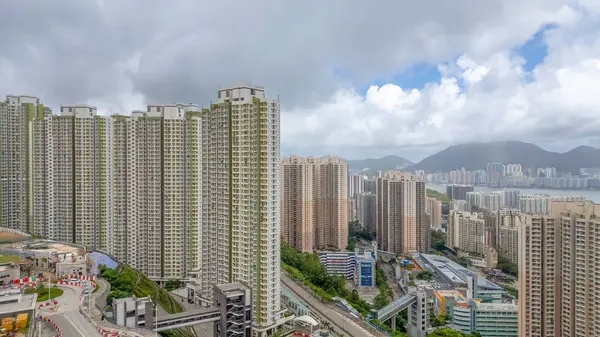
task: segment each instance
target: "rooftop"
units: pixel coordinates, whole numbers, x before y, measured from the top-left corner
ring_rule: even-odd
[[[426,262],[426,266],[433,268],[444,275],[449,279],[456,283],[462,283],[466,285],[468,276],[476,273],[470,270],[447,258],[448,257],[426,254],[417,254]],[[503,288],[488,280],[481,276],[477,278],[478,288],[484,290],[503,290]]]
[[[518,306],[516,304],[508,303],[477,303],[475,304],[478,310],[489,311],[500,311],[515,312],[515,314],[518,310]]]
[[[243,295],[245,291],[250,290],[250,288],[244,284],[240,282],[236,282],[232,283],[224,284],[214,286],[217,288],[223,293],[227,295]]]
[[[31,240],[16,243],[4,244],[0,244],[0,252],[8,252],[15,255],[25,255],[35,253],[45,254],[49,255],[56,254],[65,254],[70,253],[76,256],[81,256],[85,255],[85,249],[82,247],[77,245],[61,243],[48,240]]]
[[[20,290],[14,289],[8,290],[0,291],[0,315],[16,312],[28,310],[32,310],[36,307],[37,294],[23,294]]]

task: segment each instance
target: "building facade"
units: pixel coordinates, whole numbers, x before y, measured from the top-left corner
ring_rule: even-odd
[[[365,230],[366,229],[373,231],[377,230],[376,229],[376,214],[377,196],[370,192],[366,192],[357,195],[356,199],[357,211],[357,219]]]
[[[213,285],[236,282],[241,282],[252,288],[255,327],[254,332],[261,336],[271,332],[280,317],[280,202],[280,104],[278,100],[267,99],[263,87],[240,86],[218,90],[218,103],[211,105],[211,110],[202,112],[202,206],[201,211],[202,225],[200,242],[202,258],[200,262],[202,294],[207,297],[212,297]]]
[[[282,236],[286,243],[303,252],[311,252],[315,246],[315,241],[317,221],[317,200],[316,196],[317,190],[317,175],[319,159],[310,157],[306,158],[292,156],[288,158],[282,158],[281,163],[282,181],[281,196],[281,226]]]
[[[35,151],[34,144],[34,139],[39,136],[35,134],[33,127],[38,119],[42,119],[49,109],[41,104],[39,98],[28,96],[19,96],[9,95],[0,105],[0,226],[27,232],[33,232],[32,210],[34,199],[33,191],[34,187],[32,167],[30,161]],[[43,180],[43,177],[38,177],[37,181]]]
[[[441,230],[442,228],[442,202],[434,198],[426,197],[426,213],[431,216],[430,225],[431,223],[431,228]]]
[[[532,215],[531,223],[521,227],[519,233],[519,294],[526,294],[519,298],[519,336],[599,336],[600,319],[597,314],[600,308],[596,299],[600,297],[600,292],[595,285],[600,277],[598,261],[600,257],[597,233],[600,231],[600,221],[597,214],[600,210],[600,205],[589,202],[552,202],[550,214]]]
[[[363,175],[356,173],[350,173],[348,176],[348,196],[350,199],[354,199],[359,194],[364,192],[365,190],[365,180]]]
[[[482,213],[475,213],[455,211],[451,211],[448,217],[447,230],[447,238],[446,245],[451,248],[456,249],[463,252],[480,256],[484,256],[486,251],[485,222]]]
[[[0,217],[4,226],[21,230],[59,241],[72,242],[103,251],[147,274],[152,279],[158,281],[196,277],[201,280],[200,293],[208,300],[212,299],[214,284],[242,282],[252,288],[256,336],[270,334],[281,319],[279,288],[280,234],[279,156],[280,150],[280,101],[267,99],[261,87],[239,86],[219,90],[217,103],[204,110],[192,104],[148,105],[146,111],[135,111],[128,115],[100,116],[95,107],[82,105],[62,106],[59,114],[55,115],[35,98],[10,96],[0,106],[0,145],[3,149],[0,160]]]
[[[383,177],[377,179],[377,208],[376,212],[377,230],[377,238],[379,249],[400,254],[417,251],[422,252],[428,252],[430,244],[430,231],[425,210],[425,182],[412,174],[398,171],[387,171]]]
[[[304,158],[293,156],[282,159],[282,212],[281,225],[284,239],[291,245],[302,251],[311,251],[315,248],[326,247],[344,250],[347,246],[349,211],[350,201],[347,196],[348,165],[338,157],[332,156],[327,156],[323,158]]]

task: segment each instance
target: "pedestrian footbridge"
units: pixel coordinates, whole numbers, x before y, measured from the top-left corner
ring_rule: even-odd
[[[154,331],[162,331],[194,325],[218,321],[221,314],[219,309],[215,307],[211,307],[193,311],[161,316],[153,322],[153,326],[146,326]]]
[[[381,322],[385,322],[390,319],[394,318],[403,310],[407,308],[411,305],[416,302],[416,296],[411,294],[407,294],[395,300],[386,306],[382,308],[376,312],[376,319]]]

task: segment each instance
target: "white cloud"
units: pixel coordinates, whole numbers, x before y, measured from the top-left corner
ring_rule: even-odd
[[[438,149],[459,142],[516,139],[541,143],[560,143],[558,139],[564,139],[563,147],[600,141],[600,101],[598,91],[600,83],[600,12],[581,4],[577,8],[561,7],[555,14],[556,27],[546,33],[545,39],[550,53],[530,74],[525,73],[523,59],[512,51],[514,45],[508,45],[487,56],[464,54],[454,62],[438,66],[442,77],[438,83],[428,83],[422,90],[408,89],[392,84],[370,87],[364,96],[351,89],[342,88],[327,102],[311,109],[299,109],[284,111],[282,128],[283,146],[302,152],[335,152],[350,158],[361,157],[374,153],[411,153],[419,158],[418,148]]]

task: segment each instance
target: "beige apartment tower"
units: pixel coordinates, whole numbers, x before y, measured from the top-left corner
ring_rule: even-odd
[[[598,238],[600,231],[600,205],[589,202],[572,203],[566,202],[552,202],[551,213],[542,215],[531,215],[531,221],[519,229],[519,336],[579,336],[588,337],[600,335],[600,305],[598,301],[600,290],[597,286],[600,281],[600,246]]]
[[[302,252],[311,252],[315,246],[315,241],[317,222],[317,176],[319,159],[310,157],[306,158],[292,156],[288,158],[282,158],[281,163],[282,179],[281,210],[281,224],[282,236],[286,242]]]
[[[457,249],[463,252],[480,256],[484,256],[486,248],[485,231],[485,222],[482,213],[476,213],[456,211],[451,211],[448,217],[447,230],[447,240],[446,245],[454,249]]]
[[[383,176],[377,179],[377,238],[379,249],[400,254],[415,251],[428,252],[430,244],[430,231],[425,210],[425,184],[423,180],[409,173],[397,171],[388,171]]]
[[[202,184],[201,277],[203,297],[211,298],[214,284],[241,282],[252,288],[254,306],[254,335],[264,336],[272,334],[282,314],[280,310],[280,194],[280,104],[278,100],[266,99],[264,88],[252,86],[239,86],[218,90],[218,102],[202,112]]]
[[[343,250],[347,247],[348,225],[348,214],[349,200],[347,194],[348,164],[338,157],[332,156],[321,158],[304,158],[292,156],[282,160],[283,183],[282,190],[282,220],[283,238],[290,244],[302,251],[311,251],[315,248],[330,248]]]
[[[426,197],[426,213],[431,216],[430,224],[432,229],[441,230],[442,228],[442,202],[434,198]]]

